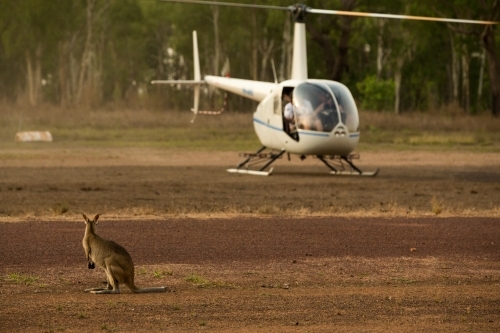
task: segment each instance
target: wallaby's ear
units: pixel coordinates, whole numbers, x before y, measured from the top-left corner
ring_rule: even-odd
[[[96,214],[94,218],[94,222],[97,224],[99,218],[99,214]]]
[[[89,220],[88,217],[84,214],[82,214],[83,218],[84,218],[86,223],[90,221]]]

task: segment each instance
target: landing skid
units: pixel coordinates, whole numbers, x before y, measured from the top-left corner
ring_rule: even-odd
[[[354,159],[359,159],[359,155],[355,154],[353,154],[346,156],[327,156],[329,157],[321,156],[316,157],[323,162],[330,170],[330,174],[336,175],[359,176],[365,176],[372,177],[378,174],[379,170],[378,168],[373,171],[369,172],[364,172],[357,168],[352,161]]]
[[[265,148],[267,147],[263,146],[258,150],[254,153],[245,153],[241,155],[247,158],[242,162],[238,164],[236,168],[226,170],[231,173],[249,174],[254,175],[267,176],[271,174],[273,170],[273,167],[266,171],[266,170],[270,165],[284,154],[285,150],[277,151],[272,151],[268,153],[264,153]],[[258,169],[258,165],[263,163],[265,164]]]
[[[236,168],[227,169],[228,172],[233,173],[267,176],[271,174],[274,168],[269,168],[272,163],[283,156],[286,150],[277,151],[275,150],[265,153],[266,147],[264,146],[254,153],[244,153],[240,155],[246,158],[245,160],[238,164]],[[336,175],[363,176],[372,177],[378,174],[379,169],[369,172],[364,172],[354,165],[352,161],[354,159],[358,159],[360,155],[354,154],[346,156],[325,156],[319,155],[315,156],[320,160],[331,170],[329,174]],[[304,159],[306,156],[302,155],[300,159]]]

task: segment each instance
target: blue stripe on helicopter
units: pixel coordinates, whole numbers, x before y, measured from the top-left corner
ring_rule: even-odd
[[[256,118],[253,118],[254,122],[256,122],[260,124],[270,128],[274,130],[283,131],[283,128],[278,127],[274,126],[273,126],[262,121]]]
[[[301,135],[317,136],[324,137],[329,137],[329,133],[319,132],[314,131],[298,130],[300,136]]]

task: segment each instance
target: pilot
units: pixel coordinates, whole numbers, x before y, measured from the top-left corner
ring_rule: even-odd
[[[293,104],[290,95],[285,93],[283,96],[283,102],[285,105],[283,113],[284,117],[287,121],[289,126],[289,131],[291,131],[295,130],[295,108]]]
[[[321,119],[318,115],[321,110],[321,107],[324,103],[324,98],[322,103],[315,109],[313,107],[311,102],[307,99],[303,99],[301,104],[298,109],[299,127],[308,130],[312,130],[323,131],[324,129]]]
[[[294,106],[293,106],[291,97],[287,94],[284,94],[283,97],[283,101],[285,105],[284,110],[284,116],[288,121],[293,122],[295,121],[294,112]]]

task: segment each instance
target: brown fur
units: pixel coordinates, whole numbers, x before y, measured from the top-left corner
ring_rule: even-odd
[[[124,247],[110,240],[102,238],[96,234],[96,227],[99,217],[98,213],[92,221],[83,213],[86,225],[85,234],[82,242],[87,261],[101,267],[105,270],[107,278],[107,288],[97,288],[87,289],[84,291],[99,294],[120,293],[119,284],[124,283],[133,293],[163,292],[166,291],[166,287],[161,287],[139,288],[134,285],[134,265],[131,257]]]

